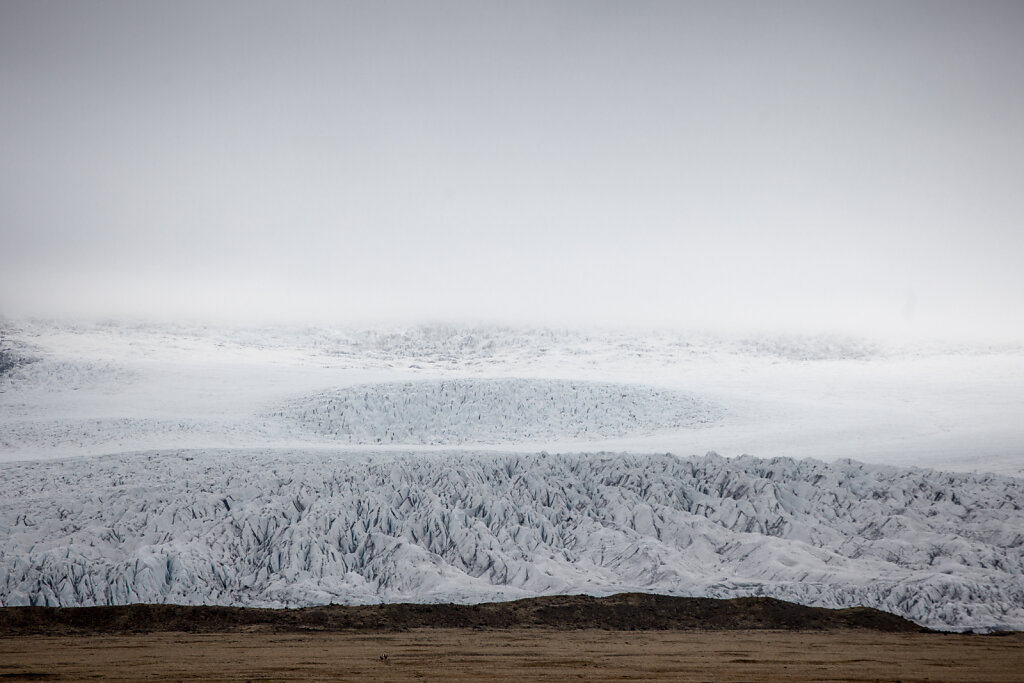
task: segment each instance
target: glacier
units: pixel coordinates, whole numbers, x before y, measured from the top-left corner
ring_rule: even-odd
[[[471,449],[486,444],[523,452],[617,452],[698,454],[714,451],[727,456],[850,458],[868,462],[1023,476],[1024,346],[1010,344],[900,343],[835,336],[736,336],[665,330],[591,331],[427,325],[364,330],[322,327],[233,327],[0,319],[0,461],[51,459],[161,449],[343,447],[408,445]],[[553,399],[567,409],[592,413],[607,398],[600,421],[570,422],[554,411],[510,415],[481,430],[457,410],[448,410],[441,421],[431,408],[446,409],[443,400],[401,406],[395,389],[410,386],[429,399],[427,388],[452,384],[466,400],[489,413],[505,409],[516,391],[535,402]],[[321,425],[301,414],[334,397],[348,397],[356,385],[373,391],[373,405],[347,422]],[[396,409],[408,423],[380,420],[383,409]],[[618,401],[609,385],[623,386],[629,400]],[[676,416],[664,410],[674,397],[682,398]],[[586,384],[577,396],[566,388]]]
[[[280,606],[391,601],[468,602],[571,593],[603,595],[626,590],[713,597],[763,595],[825,607],[865,605],[894,612],[929,627],[944,629],[1024,629],[1024,480],[1005,476],[805,459],[670,455],[399,451],[369,453],[349,450],[206,449],[155,451],[61,460],[0,463],[5,495],[0,503],[0,604],[81,606],[132,602]]]
[[[431,326],[370,330],[0,320],[0,604],[83,605],[158,602],[276,606],[393,601],[477,601],[565,593],[607,594],[628,590],[711,597],[766,595],[817,606],[872,605],[942,629],[1024,628],[1022,561],[1024,347],[1017,345],[892,344],[845,337],[742,337],[663,331],[596,331]]]

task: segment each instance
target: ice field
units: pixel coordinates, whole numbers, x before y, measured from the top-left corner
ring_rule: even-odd
[[[815,605],[870,604],[940,628],[1024,627],[1024,347],[893,343],[836,337],[746,337],[691,333],[581,332],[537,329],[424,327],[369,331],[310,328],[243,328],[5,321],[0,355],[0,470],[8,492],[0,506],[0,604],[87,604],[151,602],[281,605],[390,600],[471,601],[553,593],[639,590],[682,595],[770,595]]]

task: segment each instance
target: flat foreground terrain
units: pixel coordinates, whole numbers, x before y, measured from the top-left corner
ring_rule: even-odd
[[[0,638],[0,678],[11,680],[343,680],[484,680],[517,681],[535,680],[834,681],[1019,681],[1024,670],[1024,633],[998,636],[971,636],[921,633],[880,633],[868,631],[566,631],[538,628],[482,630],[425,628],[406,632],[285,634],[264,632],[213,634],[166,633],[82,636],[21,636]]]

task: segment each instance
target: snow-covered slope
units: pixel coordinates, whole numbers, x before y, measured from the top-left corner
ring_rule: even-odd
[[[357,385],[296,400],[267,417],[280,419],[283,429],[316,434],[330,439],[354,443],[442,444],[497,443],[559,439],[586,440],[701,426],[713,421],[719,411],[707,402],[697,400],[679,392],[642,386],[606,383],[501,378],[497,379],[462,379]]]
[[[5,494],[0,501],[0,603],[77,605],[148,602],[284,605],[389,600],[466,601],[569,592],[608,593],[626,590],[709,596],[768,595],[813,605],[870,605],[940,628],[1024,627],[1024,480],[990,475],[956,474],[839,462],[618,455],[526,455],[483,453],[401,453],[206,451],[154,453],[0,465]]]

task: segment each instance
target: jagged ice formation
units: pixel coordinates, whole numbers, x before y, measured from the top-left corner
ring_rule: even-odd
[[[627,590],[719,597],[766,595],[818,606],[866,605],[892,611],[928,626],[952,629],[1024,628],[1024,481],[1015,478],[808,460],[620,455],[527,455],[480,453],[375,453],[232,450],[161,452],[0,465],[7,494],[0,501],[0,604],[83,605],[153,602],[279,606],[407,600],[464,602],[561,593],[605,594]]]

